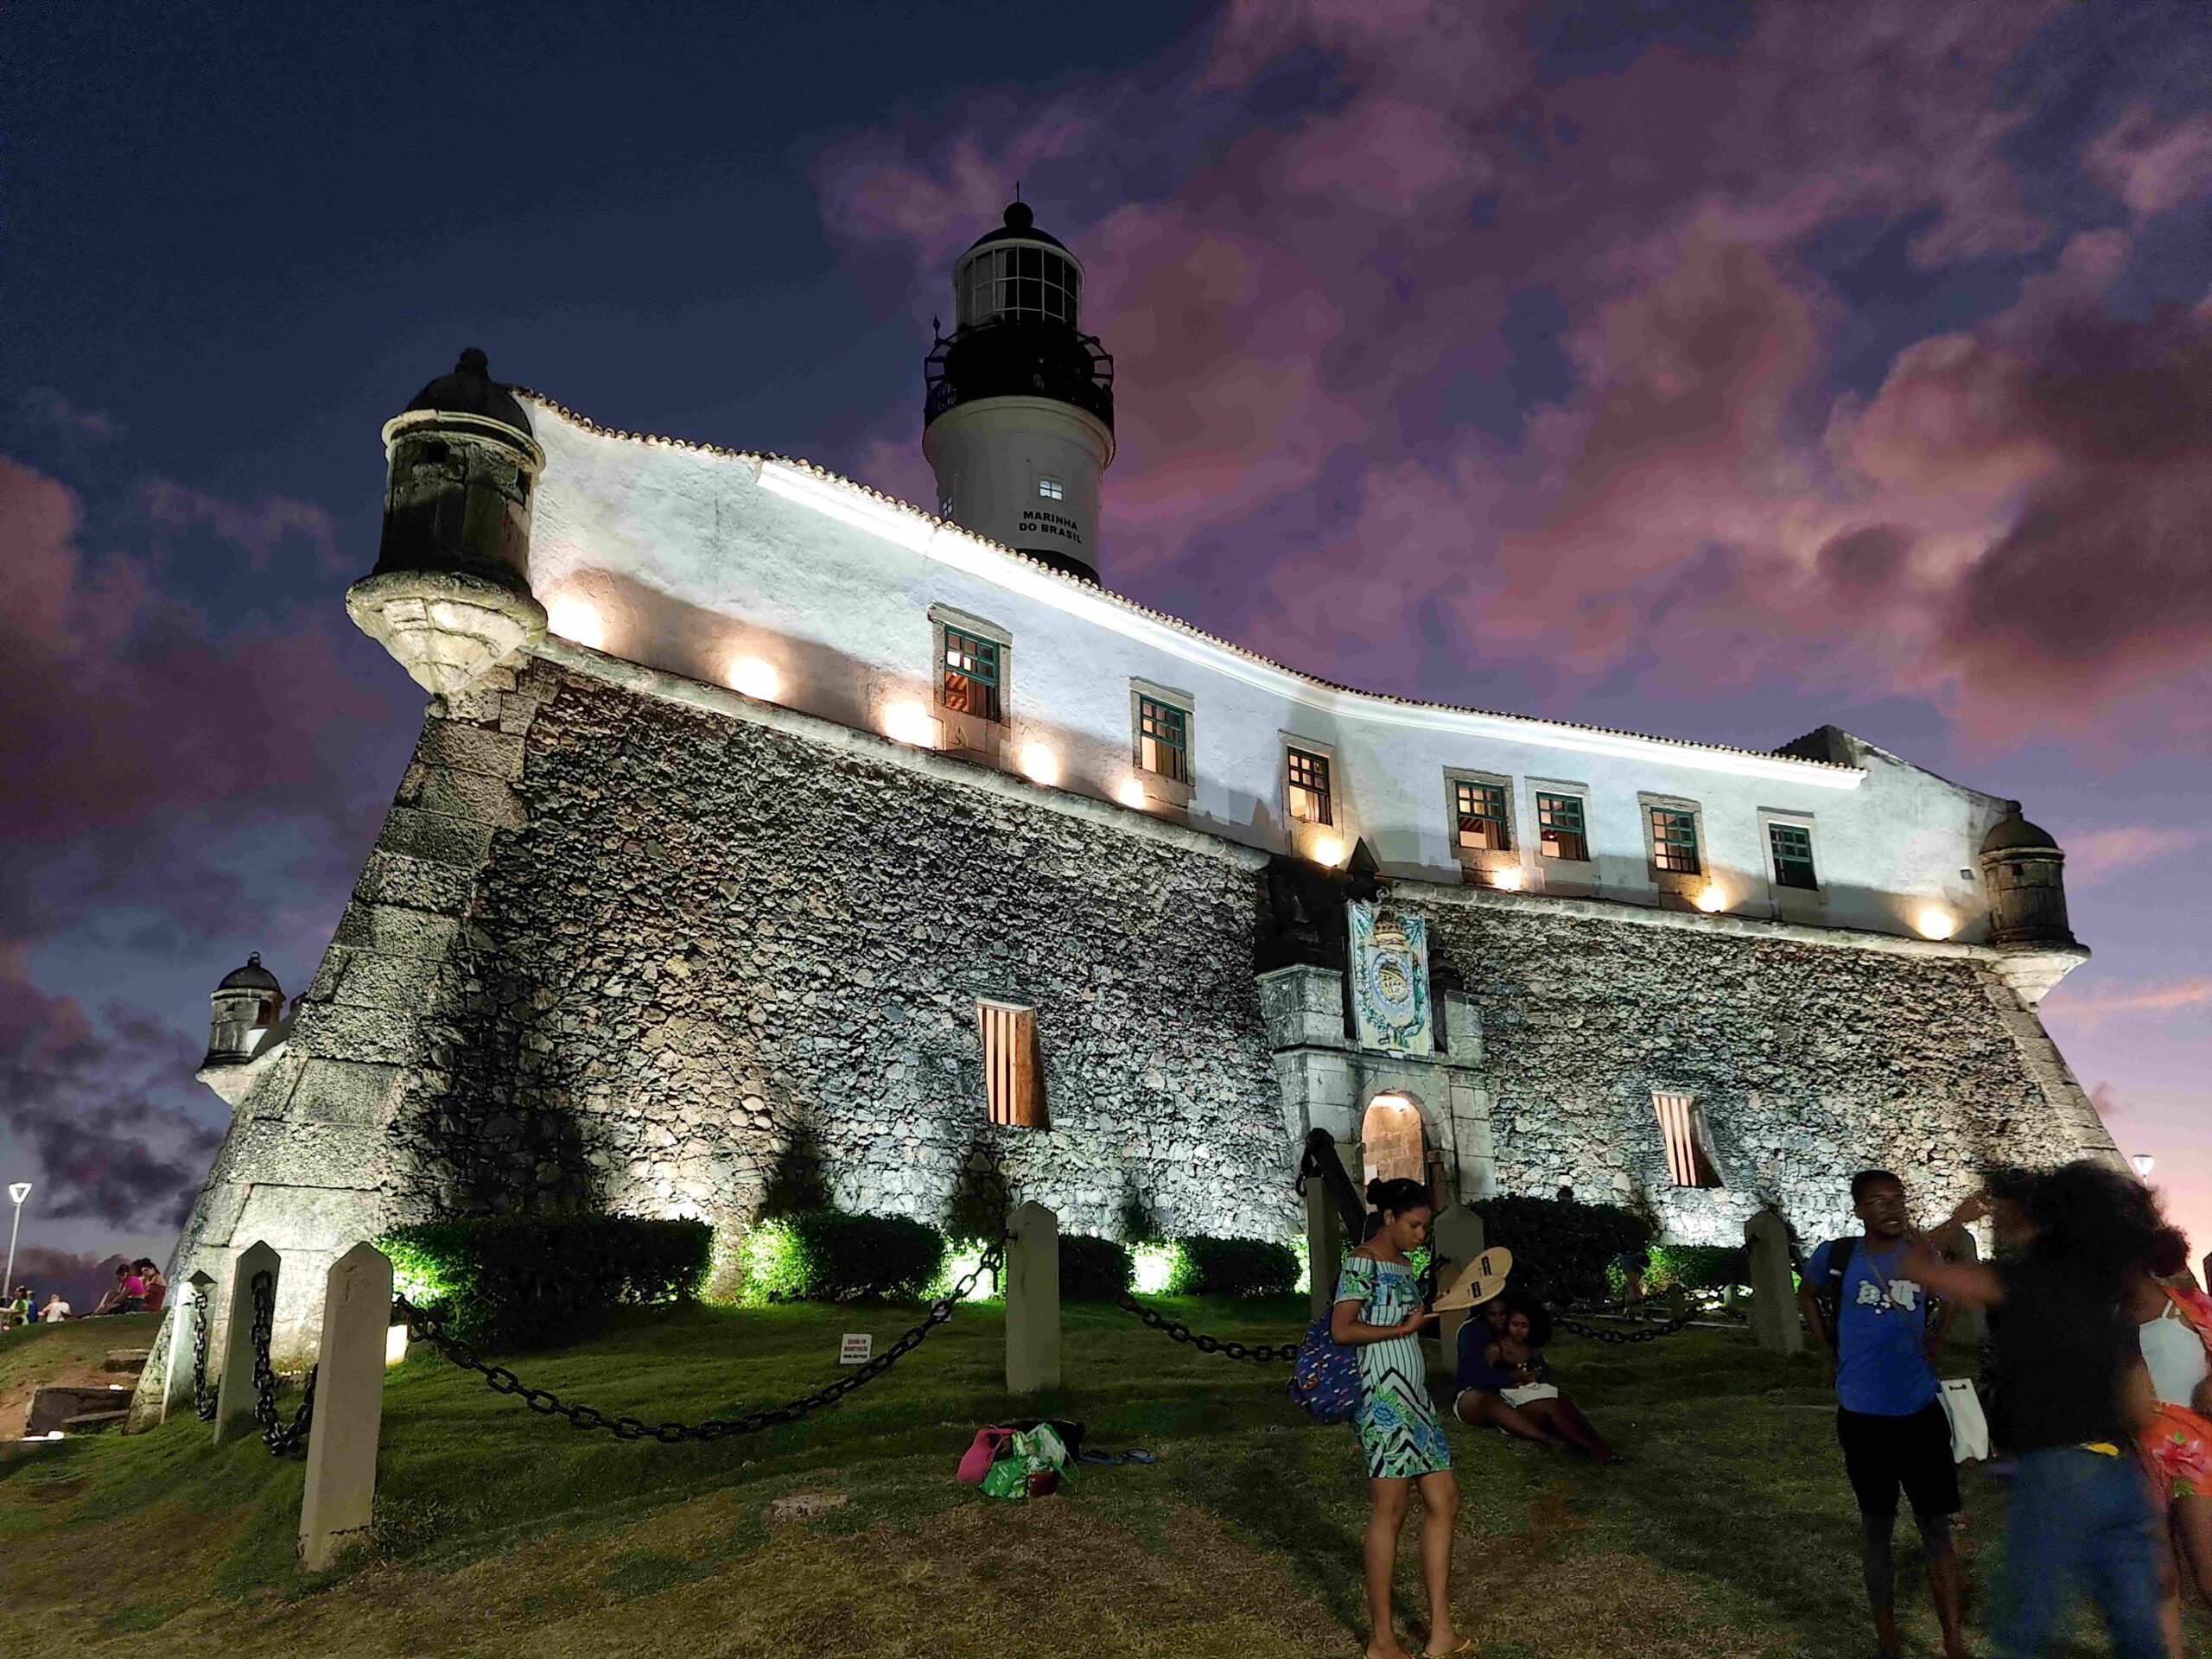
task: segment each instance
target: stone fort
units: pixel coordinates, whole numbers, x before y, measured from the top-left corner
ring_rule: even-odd
[[[1853,1169],[1895,1167],[1930,1209],[1962,1193],[1982,1162],[2118,1155],[2035,1012],[2039,996],[2088,954],[2068,931],[2059,848],[2012,803],[1948,781],[1833,726],[1763,752],[1421,702],[1324,683],[1119,595],[1101,579],[1099,484],[1114,455],[1114,361],[1082,325],[1082,266],[1018,204],[955,264],[955,324],[926,358],[924,448],[940,486],[933,510],[899,502],[798,460],[605,428],[538,394],[497,383],[474,350],[385,427],[390,482],[378,563],[347,593],[348,612],[430,694],[419,741],[334,938],[296,996],[256,958],[221,982],[201,1077],[234,1112],[174,1264],[226,1283],[235,1252],[262,1238],[285,1253],[276,1349],[304,1354],[329,1260],[395,1222],[469,1213],[576,1211],[703,1217],[734,1238],[780,1192],[947,1224],[985,1167],[1078,1232],[1296,1236],[1298,1148],[1325,1128],[1355,1171],[1422,1176],[1444,1200],[1556,1190],[1646,1208],[1672,1240],[1730,1243],[1769,1204],[1808,1235],[1842,1230]]]

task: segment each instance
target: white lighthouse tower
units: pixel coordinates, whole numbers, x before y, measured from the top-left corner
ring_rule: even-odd
[[[1023,550],[1086,581],[1098,582],[1098,504],[1102,474],[1113,457],[1112,359],[1079,325],[1083,268],[1056,238],[1035,227],[1030,208],[1018,201],[1006,208],[1003,225],[969,246],[955,264],[956,327],[950,338],[939,335],[925,364],[925,454],[936,473],[941,514],[973,531]]]

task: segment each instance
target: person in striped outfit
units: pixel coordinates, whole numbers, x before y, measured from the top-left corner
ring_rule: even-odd
[[[1353,1422],[1367,1459],[1373,1502],[1364,1548],[1365,1580],[1371,1624],[1367,1659],[1410,1659],[1397,1637],[1390,1608],[1399,1537],[1415,1488],[1424,1504],[1421,1550],[1431,1615],[1426,1655],[1470,1654],[1475,1644],[1456,1632],[1449,1604],[1450,1564],[1459,1496],[1446,1437],[1429,1399],[1419,1332],[1438,1316],[1426,1306],[1408,1252],[1425,1245],[1433,1211],[1427,1188],[1416,1180],[1401,1179],[1369,1183],[1373,1231],[1366,1243],[1344,1258],[1330,1325],[1335,1341],[1358,1349],[1363,1401]]]

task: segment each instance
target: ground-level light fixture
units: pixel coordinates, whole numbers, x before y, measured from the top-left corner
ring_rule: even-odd
[[[1511,892],[1521,891],[1524,883],[1523,872],[1517,867],[1510,866],[1491,871],[1488,877],[1489,884],[1496,889]]]
[[[1132,775],[1124,779],[1116,788],[1115,798],[1120,804],[1133,810],[1144,810],[1147,804],[1147,798],[1142,782]]]
[[[1946,940],[1951,937],[1956,927],[1956,920],[1948,912],[1935,906],[1929,906],[1922,910],[1915,918],[1914,925],[1923,937],[1934,941]]]
[[[1050,747],[1040,742],[1031,742],[1023,746],[1020,754],[1020,769],[1031,781],[1046,786],[1056,785],[1059,780],[1060,768],[1058,758]]]
[[[1339,836],[1322,835],[1314,837],[1309,844],[1309,853],[1313,861],[1327,868],[1334,868],[1341,863],[1345,855],[1344,844]]]
[[[1694,903],[1700,911],[1708,913],[1716,913],[1726,908],[1727,899],[1726,893],[1718,884],[1708,883],[1695,895]]]

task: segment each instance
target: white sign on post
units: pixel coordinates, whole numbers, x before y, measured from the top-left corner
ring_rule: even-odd
[[[868,1363],[872,1355],[872,1333],[846,1333],[842,1336],[838,1362],[842,1365],[856,1365]]]

